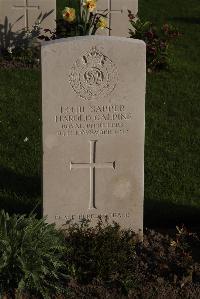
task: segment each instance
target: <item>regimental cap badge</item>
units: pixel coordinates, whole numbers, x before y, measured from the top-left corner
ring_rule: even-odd
[[[73,89],[81,98],[89,100],[97,100],[106,96],[110,94],[114,89],[117,83],[118,79],[118,74],[117,69],[114,63],[106,56],[99,51],[94,47],[84,55],[77,60],[73,66],[70,73],[69,80],[71,85]]]

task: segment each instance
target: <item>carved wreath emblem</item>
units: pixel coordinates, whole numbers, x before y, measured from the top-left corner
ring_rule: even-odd
[[[117,83],[118,79],[117,69],[114,63],[106,56],[100,52],[96,48],[92,48],[91,50],[77,60],[73,66],[71,70],[70,77],[69,81],[74,91],[81,97],[88,100],[93,100],[105,97],[113,91]]]

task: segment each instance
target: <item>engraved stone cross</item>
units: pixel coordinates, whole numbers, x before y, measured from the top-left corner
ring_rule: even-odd
[[[24,0],[24,4],[23,6],[17,5],[13,5],[13,7],[11,8],[18,9],[24,9],[25,25],[26,30],[28,30],[29,26],[28,21],[29,21],[28,18],[29,20],[28,15],[29,9],[38,9],[40,8],[39,5],[35,6],[28,5],[28,0]]]
[[[96,146],[97,140],[90,140],[90,162],[88,163],[76,163],[70,162],[70,170],[75,169],[86,169],[86,168],[90,169],[90,194],[89,209],[94,209],[96,208],[95,203],[95,170],[96,168],[101,169],[108,168],[115,169],[115,161],[113,162],[96,163]]]
[[[107,8],[103,9],[105,10],[101,9],[99,10],[98,8],[97,11],[99,13],[103,13],[104,11],[107,15],[108,19],[108,28],[109,28],[108,33],[109,37],[111,34],[111,29],[112,31],[111,24],[111,19],[112,13],[117,13],[122,14],[123,12],[123,8],[122,8],[119,10],[112,9],[113,5],[111,4],[116,1],[114,0],[115,1],[110,0],[106,0],[108,1],[108,5]]]

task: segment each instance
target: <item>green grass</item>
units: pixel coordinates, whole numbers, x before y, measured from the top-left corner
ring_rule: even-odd
[[[10,212],[29,212],[36,206],[41,197],[41,147],[41,128],[40,105],[39,97],[40,95],[40,78],[39,71],[27,70],[0,70],[0,129],[1,127],[0,141],[0,208],[4,208]]]
[[[141,18],[151,20],[156,24],[171,23],[177,26],[183,34],[172,47],[171,64],[169,70],[147,75],[146,118],[145,166],[145,225],[152,226],[167,226],[182,222],[193,225],[199,225],[200,205],[200,173],[199,169],[200,161],[200,79],[200,34],[200,0],[170,0],[166,1],[158,0],[139,0],[139,14]],[[0,207],[12,212],[29,212],[39,203],[38,213],[41,205],[41,127],[40,104],[40,72],[33,70],[14,70],[0,70],[0,125],[1,129],[0,140]],[[67,1],[60,0],[58,1],[59,13]],[[28,142],[23,141],[28,136]]]
[[[200,213],[200,173],[199,169],[200,161],[200,107],[199,103],[200,95],[200,71],[199,67],[200,59],[200,49],[198,45],[200,44],[200,4],[198,0],[186,1],[174,0],[164,1],[159,0],[153,1],[144,0],[139,2],[139,14],[141,18],[150,20],[156,24],[170,23],[178,27],[180,32],[184,35],[172,46],[171,65],[170,70],[147,76],[147,83],[146,112],[146,135],[145,158],[145,212],[147,223],[154,223],[158,224],[177,221],[186,222],[192,222],[198,225]]]

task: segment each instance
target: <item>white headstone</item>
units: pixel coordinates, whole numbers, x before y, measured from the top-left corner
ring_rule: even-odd
[[[93,222],[97,221],[98,216],[107,216],[110,221],[116,221],[124,227],[134,229],[135,231],[142,230],[143,220],[144,133],[145,85],[145,45],[142,41],[124,38],[94,36],[63,39],[42,44],[42,100],[43,122],[43,187],[44,215],[48,216],[48,222],[56,222],[59,226],[68,220],[79,221],[83,218],[89,219]]]
[[[2,39],[6,40],[7,45],[11,44],[10,43],[9,38],[10,38],[12,42],[12,34],[9,33],[9,29],[11,28],[11,33],[15,33],[19,34],[23,30],[31,30],[35,22],[40,15],[44,16],[44,14],[49,14],[44,20],[40,26],[44,29],[49,29],[53,30],[56,26],[56,0],[0,0],[0,34]]]
[[[129,32],[130,24],[129,26],[128,10],[132,10],[130,11],[135,15],[137,15],[138,11],[138,0],[98,0],[97,3],[97,12],[102,13],[106,10],[108,22],[108,26],[110,30],[107,29],[103,30],[98,29],[98,34],[106,35],[111,36],[122,36],[127,37]]]

